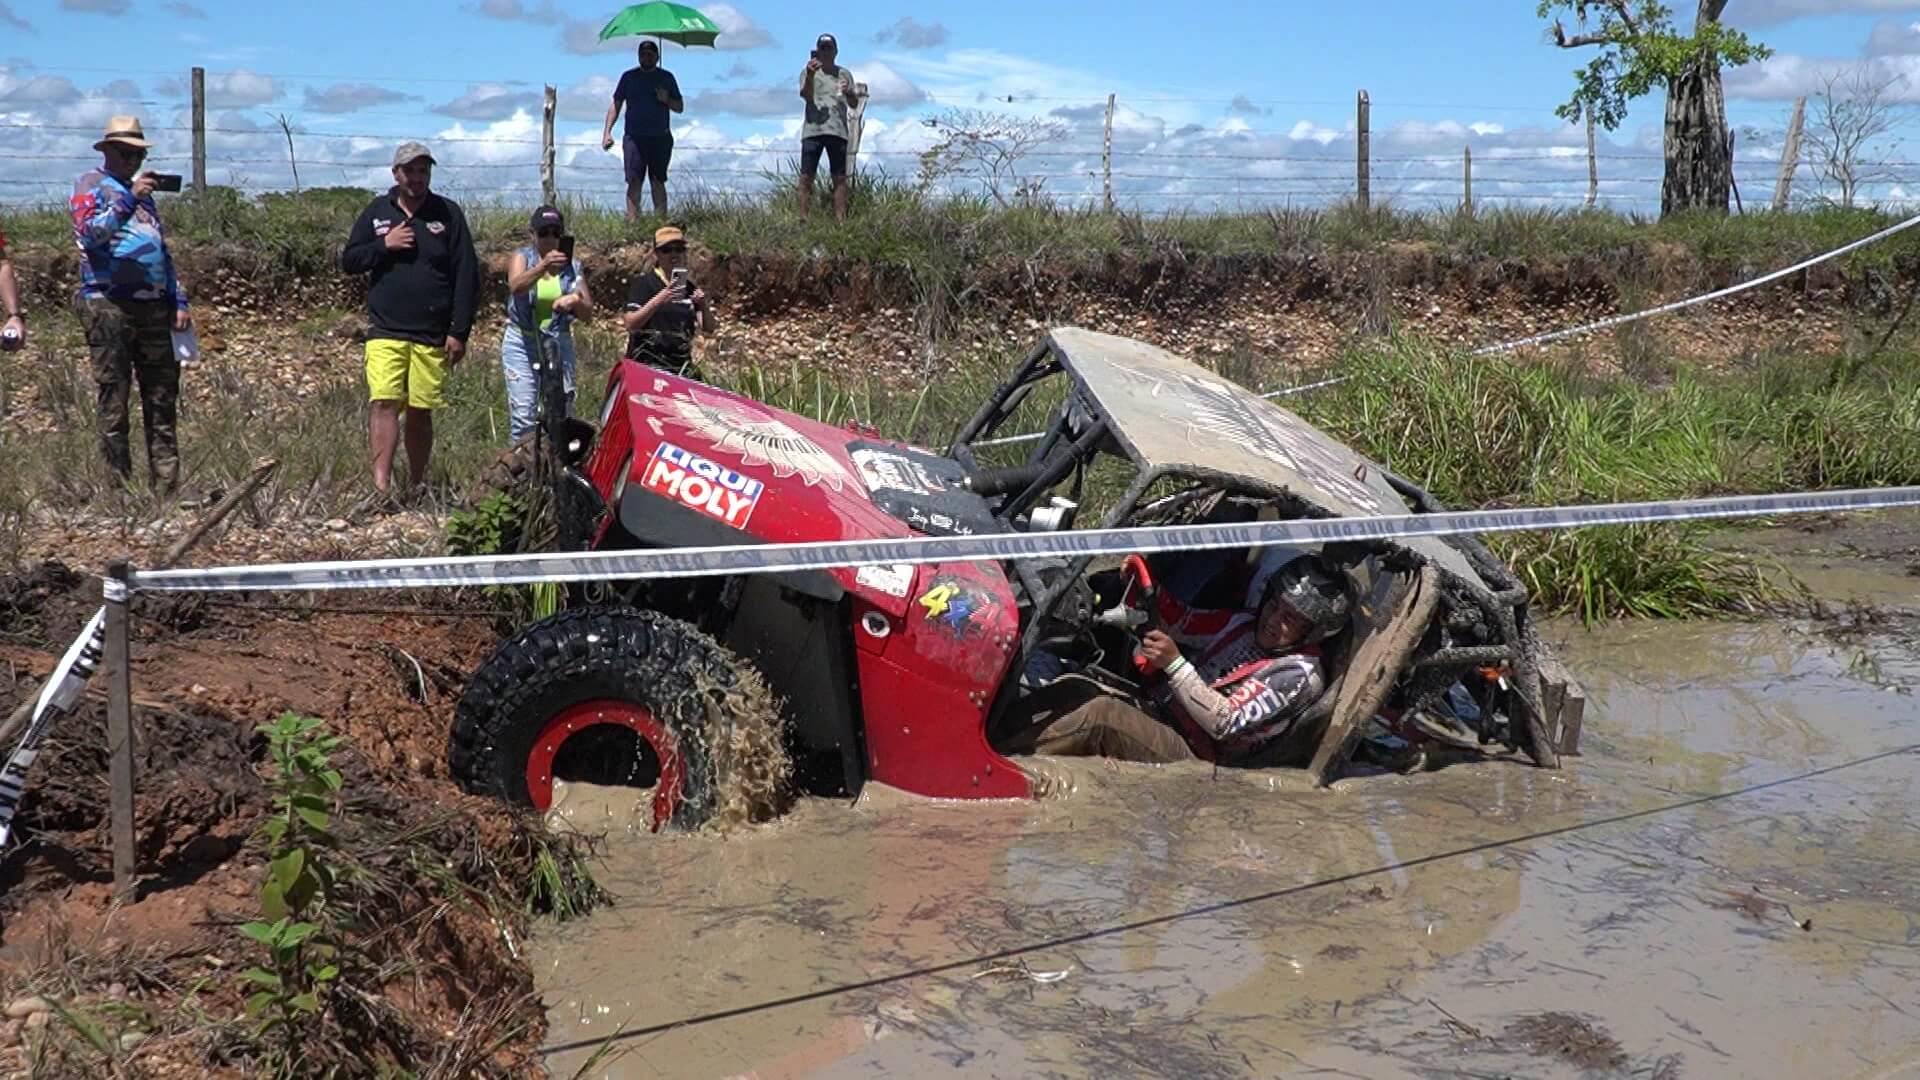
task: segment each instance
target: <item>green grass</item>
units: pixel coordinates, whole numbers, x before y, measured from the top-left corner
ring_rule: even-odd
[[[1284,207],[1264,211],[1154,215],[1067,208],[1043,202],[1000,209],[983,198],[930,196],[909,182],[878,173],[857,178],[853,212],[843,225],[820,212],[803,222],[794,210],[790,174],[769,174],[764,193],[749,196],[675,192],[671,216],[717,254],[854,260],[923,277],[968,279],[969,273],[1031,262],[1084,266],[1115,260],[1291,257],[1334,252],[1364,252],[1392,244],[1418,244],[1446,257],[1505,259],[1592,257],[1627,271],[1642,265],[1658,245],[1688,251],[1707,269],[1771,267],[1838,246],[1898,220],[1879,211],[1823,208],[1777,214],[1693,215],[1657,220],[1602,211],[1490,207],[1469,215],[1374,206]],[[222,248],[258,270],[329,276],[349,226],[372,193],[344,187],[248,198],[229,188],[215,188],[205,196],[162,197],[163,217],[176,248]],[[654,222],[627,223],[617,209],[562,196],[572,229],[590,251],[649,238]],[[462,199],[483,249],[498,250],[522,241],[532,198],[506,202]],[[7,229],[20,247],[63,247],[71,241],[64,209],[50,206],[10,212]],[[1920,235],[1908,233],[1849,256],[1846,266],[1886,268],[1920,252]]]
[[[1341,369],[1358,377],[1347,386],[1292,402],[1306,416],[1422,485],[1452,506],[1556,505],[1920,483],[1920,366],[1912,354],[1886,357],[1835,386],[1828,363],[1779,356],[1724,375],[1681,371],[1668,386],[1650,386],[1628,377],[1597,378],[1581,370],[1454,354],[1412,339],[1355,350]],[[1753,610],[1781,600],[1783,584],[1747,558],[1709,544],[1710,527],[1658,526],[1507,535],[1494,538],[1545,607],[1593,619],[1617,615],[1673,617]]]

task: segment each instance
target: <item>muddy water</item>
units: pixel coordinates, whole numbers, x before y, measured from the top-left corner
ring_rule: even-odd
[[[1883,636],[1836,645],[1795,626],[1652,625],[1558,633],[1591,694],[1585,755],[1555,774],[1497,760],[1422,775],[1349,778],[1330,792],[1304,791],[1295,775],[1055,761],[1066,797],[1026,804],[939,804],[874,789],[858,803],[808,800],[776,825],[735,837],[646,837],[621,834],[622,798],[571,790],[561,808],[589,827],[613,829],[601,878],[619,898],[613,907],[534,941],[534,962],[552,1021],[550,1068],[571,1077],[605,1037],[630,1032],[588,1071],[591,1076],[1166,1075],[1583,1075],[1577,1065],[1531,1046],[1508,1026],[1544,1011],[1574,1013],[1618,1043],[1588,1043],[1587,1076],[1876,1076],[1920,1074],[1920,753],[1894,756],[1731,798],[1660,810],[1705,795],[1774,781],[1920,741],[1920,654]],[[1493,842],[1572,825],[1579,830],[1495,847]]]

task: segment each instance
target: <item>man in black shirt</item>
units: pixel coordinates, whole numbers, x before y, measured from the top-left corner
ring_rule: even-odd
[[[613,146],[612,130],[624,104],[627,113],[622,147],[626,190],[626,215],[629,220],[637,219],[640,185],[650,178],[654,214],[664,218],[667,208],[666,177],[673,146],[669,113],[681,113],[685,106],[674,75],[659,65],[658,43],[644,40],[638,49],[639,66],[625,72],[617,84],[605,118],[602,143],[604,151]]]
[[[698,380],[704,378],[692,361],[692,342],[696,333],[712,331],[713,317],[706,293],[695,285],[686,270],[687,244],[681,229],[666,225],[655,232],[655,268],[632,281],[623,321],[629,332],[627,355],[643,363]]]
[[[400,439],[402,410],[411,484],[416,487],[425,483],[433,438],[433,410],[445,404],[441,389],[447,370],[463,358],[475,315],[478,263],[467,224],[458,205],[428,190],[434,159],[424,144],[408,141],[396,151],[392,170],[396,186],[370,203],[355,224],[341,256],[342,269],[351,274],[372,273],[368,297],[371,331],[365,349],[369,396],[369,443],[374,484],[379,500],[389,499],[392,461]]]

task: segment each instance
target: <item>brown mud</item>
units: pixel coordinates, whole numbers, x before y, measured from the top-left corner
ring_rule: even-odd
[[[110,1059],[122,1075],[253,1075],[261,1066],[237,1022],[246,988],[236,974],[262,957],[235,927],[259,916],[262,847],[255,835],[269,807],[265,742],[253,729],[288,710],[324,718],[348,742],[336,755],[348,801],[335,826],[342,844],[328,859],[346,884],[331,908],[348,978],[365,994],[338,994],[327,1037],[311,1040],[312,1066],[340,1065],[346,1075],[370,1075],[382,1061],[425,1075],[523,1075],[544,1027],[517,940],[525,935],[538,842],[528,819],[460,792],[446,777],[444,746],[455,696],[494,638],[487,618],[412,616],[392,597],[393,614],[317,614],[251,597],[221,596],[185,605],[138,597],[133,606],[139,903],[112,903],[103,685],[47,738],[16,821],[22,838],[0,861],[0,996],[11,1002],[28,991],[60,998],[136,1045]],[[0,599],[30,617],[32,643],[0,642],[0,706],[10,707],[40,680],[97,604],[98,584],[53,566],[0,584]],[[0,1025],[0,1070],[31,1066],[37,1075],[82,1075],[107,1064],[58,1023],[37,1043],[13,1018]],[[183,997],[207,1018],[198,1022],[182,1012]]]
[[[1419,775],[1352,777],[1318,793],[1291,774],[1051,760],[1075,790],[1065,798],[1030,803],[940,804],[871,786],[858,804],[807,799],[777,824],[730,837],[622,835],[623,793],[570,790],[560,813],[609,836],[599,874],[617,902],[583,921],[540,932],[530,957],[550,1014],[547,1066],[569,1076],[611,1037],[591,1076],[1119,1075],[1556,1076],[1885,1076],[1920,1070],[1920,805],[1914,786],[1915,752],[1875,757],[1920,743],[1920,652],[1898,610],[1867,627],[1838,621],[1553,627],[1560,654],[1588,685],[1585,754],[1554,773],[1499,759]],[[1920,606],[1920,584],[1895,570],[1853,579],[1878,604]],[[1913,536],[1910,519],[1876,542],[1877,550]]]

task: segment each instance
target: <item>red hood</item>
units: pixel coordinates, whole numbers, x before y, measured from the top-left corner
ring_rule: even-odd
[[[741,395],[682,378],[624,359],[613,372],[608,391],[613,399],[587,472],[604,495],[617,483],[619,465],[631,455],[630,484],[641,484],[647,466],[666,443],[669,453],[685,451],[763,485],[742,524],[727,522],[749,534],[776,543],[910,537],[917,532],[874,505],[847,448],[855,440],[873,441],[872,437],[763,405]],[[849,589],[854,588],[855,571],[833,571]]]

